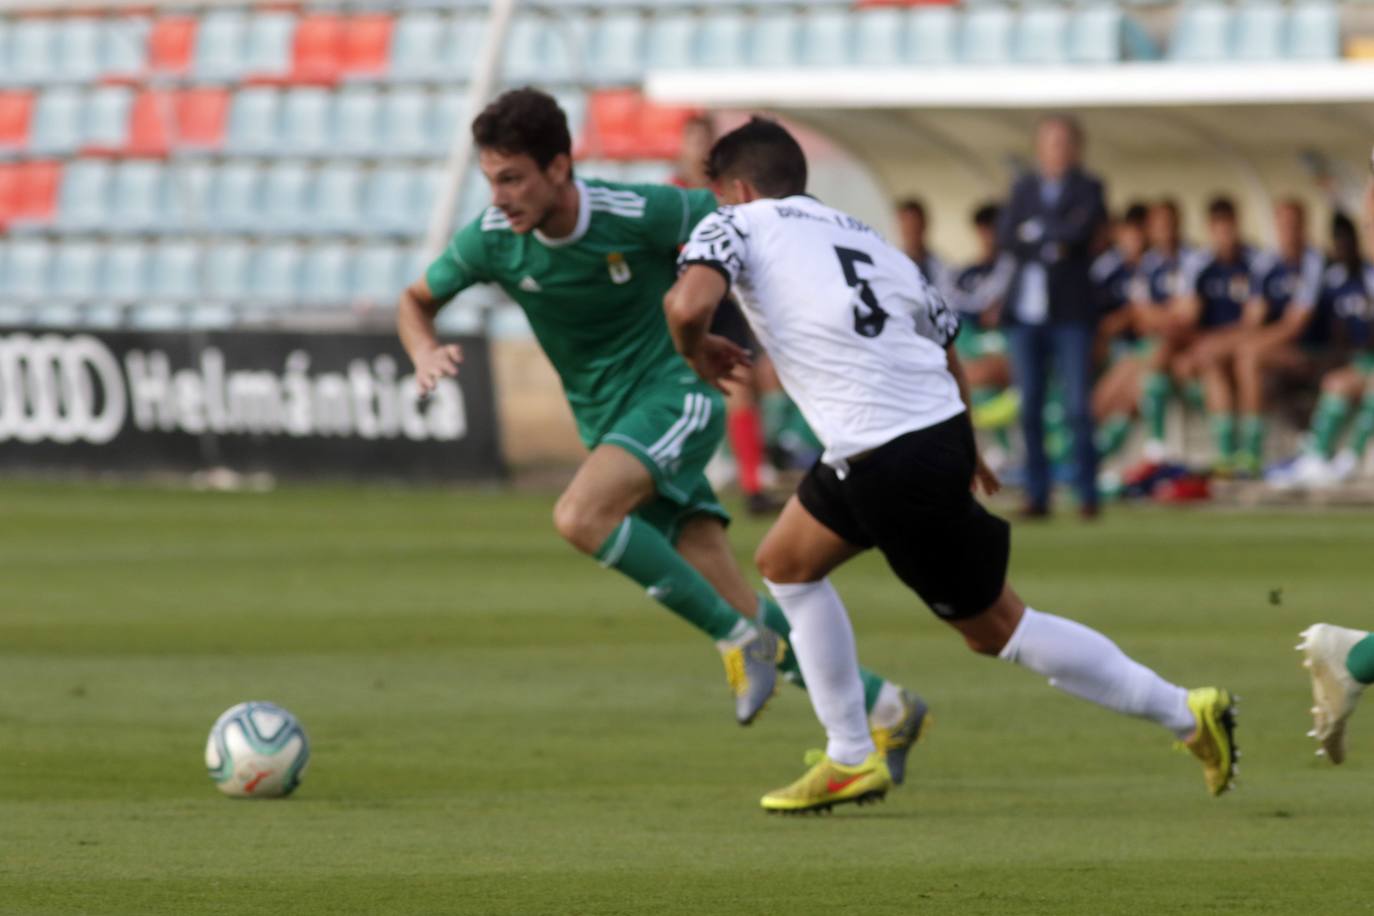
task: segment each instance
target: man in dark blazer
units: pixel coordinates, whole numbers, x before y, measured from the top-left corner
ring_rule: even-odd
[[[1029,517],[1048,516],[1051,482],[1044,444],[1043,406],[1051,371],[1055,370],[1064,392],[1067,419],[1073,439],[1075,485],[1083,517],[1093,518],[1099,509],[1096,482],[1097,462],[1090,402],[1093,340],[1098,315],[1090,276],[1095,244],[1107,219],[1102,182],[1080,168],[1083,135],[1076,120],[1059,114],[1040,121],[1036,134],[1037,172],[1015,180],[998,226],[999,243],[1011,271],[1002,318],[1008,327],[1015,382],[1022,393],[1021,417],[1027,455],[1027,503],[1023,513]]]

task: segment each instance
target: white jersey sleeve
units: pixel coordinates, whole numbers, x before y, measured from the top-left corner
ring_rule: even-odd
[[[784,386],[826,448],[823,459],[832,464],[879,446],[900,435],[940,423],[965,409],[944,352],[958,332],[959,320],[936,287],[909,258],[860,221],[804,195],[779,200],[765,199],[734,207],[724,207],[700,221],[680,256],[680,265],[704,264],[720,272],[731,286],[757,338],[773,360]]]

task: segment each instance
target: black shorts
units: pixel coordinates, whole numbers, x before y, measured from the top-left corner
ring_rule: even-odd
[[[725,296],[715,311],[709,330],[711,334],[725,337],[742,348],[757,354],[758,347],[747,321],[733,296]]]
[[[976,454],[972,427],[966,412],[931,427],[903,435],[850,462],[849,472],[843,480],[832,467],[817,462],[802,481],[796,495],[810,514],[845,541],[861,548],[878,547],[896,574],[940,617],[949,621],[975,616],[994,604],[1005,584],[1010,548],[1010,526],[986,510],[971,493]]]

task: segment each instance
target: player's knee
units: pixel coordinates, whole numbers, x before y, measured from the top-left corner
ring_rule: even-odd
[[[572,495],[566,493],[556,502],[553,513],[553,521],[556,531],[573,546],[585,553],[594,553],[605,539],[605,535],[601,530],[604,526],[599,524],[597,514],[589,510],[582,501]]]
[[[755,565],[761,575],[770,582],[781,584],[791,584],[815,581],[821,577],[808,568],[804,561],[786,551],[772,548],[766,540],[756,551],[754,559]]]

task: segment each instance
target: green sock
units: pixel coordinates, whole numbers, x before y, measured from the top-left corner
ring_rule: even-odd
[[[761,393],[759,401],[761,418],[766,442],[770,444],[775,443],[786,422],[788,412],[790,408],[790,402],[785,393],[778,391],[770,391]]]
[[[1159,372],[1148,373],[1142,383],[1142,394],[1140,406],[1141,415],[1146,424],[1149,437],[1153,440],[1160,441],[1164,440],[1167,403],[1170,390],[1169,376]]]
[[[1266,425],[1263,416],[1256,414],[1247,414],[1241,420],[1241,448],[1243,452],[1250,461],[1257,465],[1262,462]]]
[[[1320,456],[1328,459],[1332,457],[1336,440],[1344,426],[1351,408],[1350,400],[1341,395],[1329,392],[1322,395],[1315,410],[1312,425],[1312,438],[1315,449]]]
[[[1357,457],[1362,459],[1370,436],[1374,434],[1374,396],[1366,394],[1355,419],[1351,435],[1351,447]]]
[[[1216,413],[1211,416],[1210,423],[1219,459],[1223,462],[1233,460],[1235,449],[1234,443],[1235,423],[1235,418],[1233,414],[1227,413]]]
[[[662,534],[645,522],[633,516],[628,516],[597,551],[596,557],[603,566],[616,569],[642,586],[660,603],[717,641],[738,638],[750,627],[749,621],[732,608],[690,564],[676,551]]]
[[[768,597],[759,595],[759,620],[770,630],[785,638],[790,637],[790,626],[780,607]],[[861,667],[860,673],[864,688],[866,712],[871,712],[876,702],[885,678]],[[789,644],[785,655],[778,668],[790,682],[805,689],[805,684],[795,657]]]
[[[1347,655],[1346,664],[1347,669],[1355,680],[1362,684],[1374,683],[1374,635],[1368,635],[1354,646]]]
[[[1195,380],[1189,382],[1184,388],[1182,393],[1185,404],[1194,409],[1200,410],[1205,408],[1205,394],[1203,386],[1201,382]]]
[[[1128,414],[1117,413],[1109,416],[1098,426],[1096,436],[1096,445],[1100,457],[1104,459],[1111,457],[1123,447],[1130,434],[1132,426],[1132,419]]]

